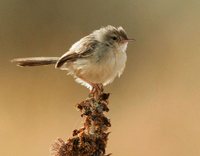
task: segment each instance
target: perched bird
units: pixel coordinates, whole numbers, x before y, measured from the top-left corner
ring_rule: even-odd
[[[72,45],[70,49],[66,53],[60,57],[41,57],[19,58],[14,59],[11,61],[16,63],[20,66],[36,66],[54,64],[56,68],[63,70],[67,70],[68,74],[73,76],[77,82],[85,86],[90,89],[91,93],[96,92],[104,86],[112,82],[117,76],[120,77],[124,70],[127,59],[126,51],[127,47],[129,41],[135,39],[129,39],[125,31],[121,26],[117,28],[109,25],[110,26],[103,27],[99,29],[94,31],[90,34],[84,37]]]

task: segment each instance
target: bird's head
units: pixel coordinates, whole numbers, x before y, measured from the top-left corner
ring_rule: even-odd
[[[128,38],[126,33],[124,29],[121,26],[117,28],[113,26],[109,25],[108,26],[100,28],[100,29],[93,32],[93,33],[97,39],[98,41],[102,42],[111,47],[119,49],[123,52],[125,52],[128,44],[128,41],[131,41],[135,39],[130,39]]]

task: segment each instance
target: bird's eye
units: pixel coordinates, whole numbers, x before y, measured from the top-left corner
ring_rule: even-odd
[[[113,40],[117,40],[117,38],[118,37],[115,36],[111,37]]]

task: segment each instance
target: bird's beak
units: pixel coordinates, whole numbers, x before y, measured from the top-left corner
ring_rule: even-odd
[[[133,38],[129,38],[125,41],[137,41]]]
[[[136,40],[132,38],[129,38],[122,40],[122,43],[128,43],[130,41],[136,41]]]

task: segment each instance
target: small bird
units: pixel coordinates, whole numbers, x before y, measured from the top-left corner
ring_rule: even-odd
[[[17,63],[17,65],[22,67],[29,66],[37,66],[55,64],[55,68],[63,70],[67,70],[68,74],[73,76],[77,82],[89,88],[91,93],[95,93],[102,89],[102,87],[106,85],[111,83],[117,76],[120,77],[124,70],[127,59],[126,51],[128,42],[135,39],[129,39],[125,31],[121,26],[116,28],[116,27],[109,25],[92,32],[92,33],[82,38],[71,46],[71,48],[64,54],[60,57],[40,57],[20,58],[16,58],[10,61]]]

